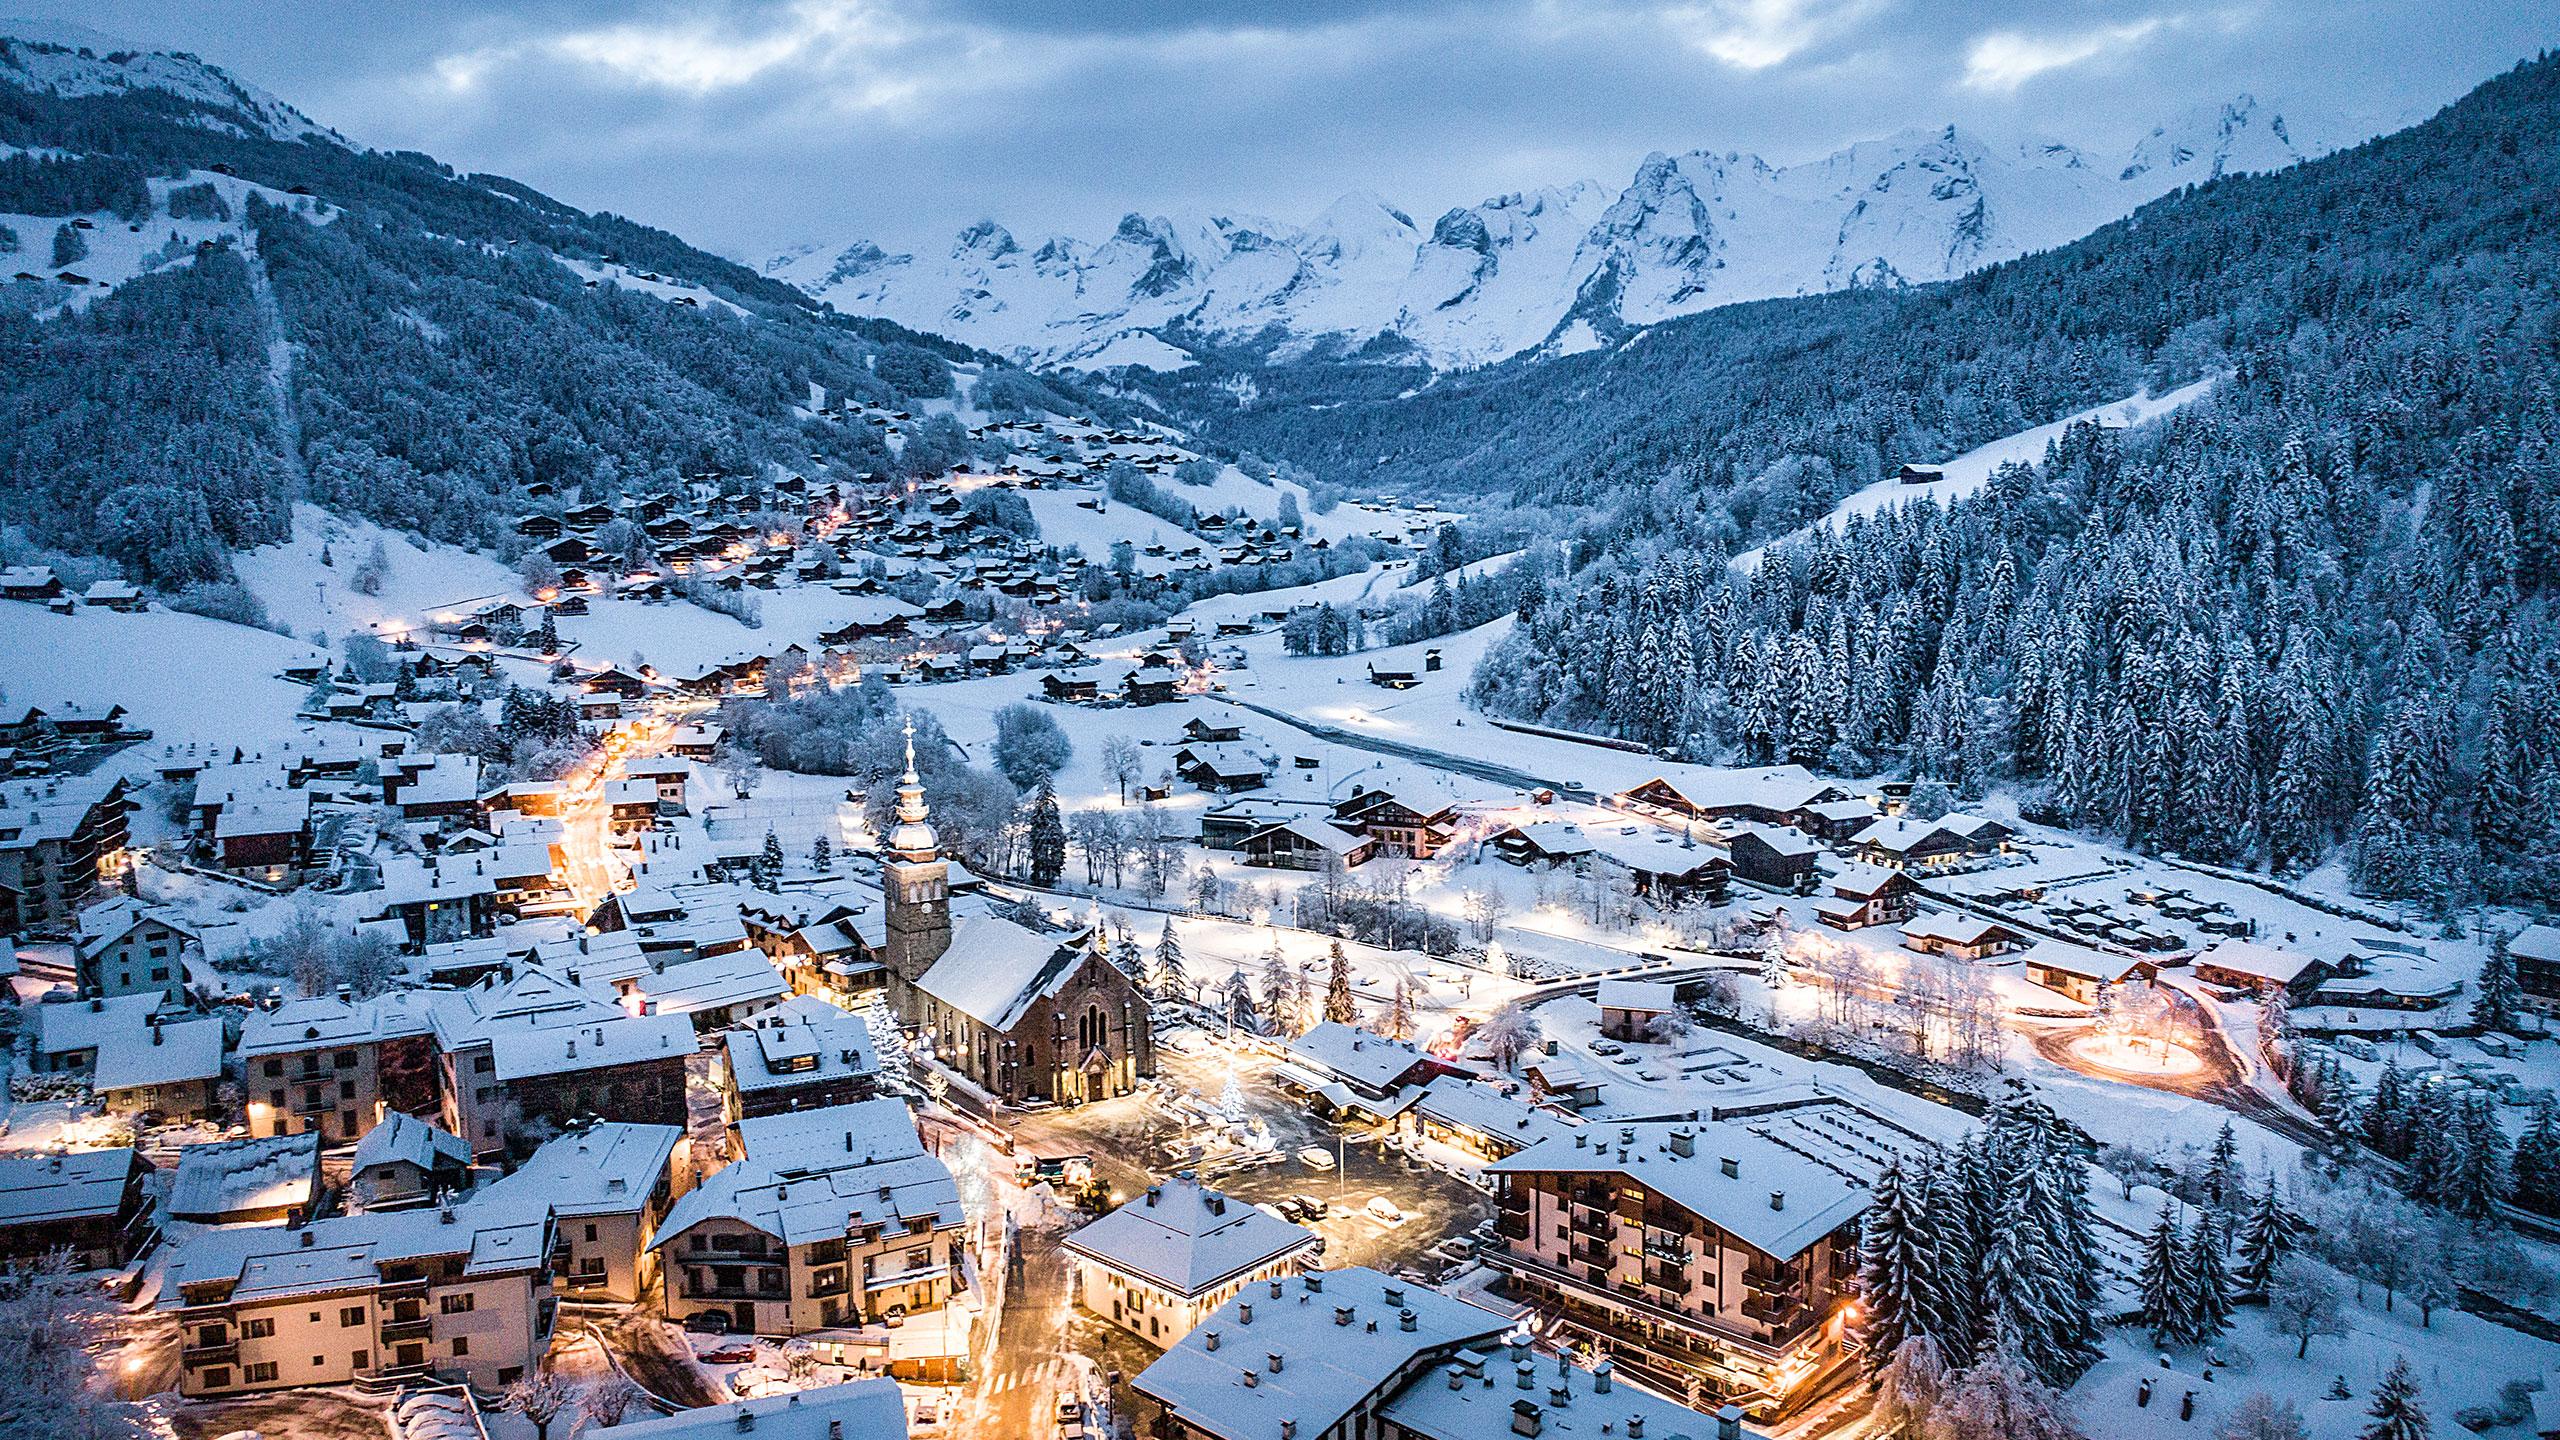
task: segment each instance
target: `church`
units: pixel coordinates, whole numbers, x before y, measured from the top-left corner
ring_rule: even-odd
[[[910,733],[907,768],[899,785],[896,822],[882,850],[888,1002],[921,1049],[984,1091],[1009,1104],[1037,1100],[1069,1105],[1131,1093],[1155,1068],[1149,1002],[1129,977],[1108,961],[1100,924],[1060,939],[995,916],[971,915],[954,930],[946,863],[941,859],[913,758]]]

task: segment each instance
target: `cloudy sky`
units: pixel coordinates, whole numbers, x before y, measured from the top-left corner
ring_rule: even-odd
[[[2161,119],[2250,90],[2314,127],[2421,115],[2538,48],[2560,42],[2560,11],[2539,0],[2161,0],[1675,0],[679,0],[621,5],[590,0],[13,0],[20,12],[198,53],[279,94],[363,144],[425,150],[461,168],[506,173],[581,207],[618,210],[745,259],[800,241],[940,248],[961,225],[992,215],[1023,235],[1101,232],[1127,211],[1228,210],[1303,221],[1346,190],[1372,189],[1421,218],[1507,190],[1590,177],[1621,185],[1649,150],[1744,149],[1784,162],[1899,129],[1957,121],[1995,135],[2050,134],[2115,155]]]

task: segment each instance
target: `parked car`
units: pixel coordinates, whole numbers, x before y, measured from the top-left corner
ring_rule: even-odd
[[[726,1335],[731,1327],[731,1317],[725,1312],[714,1310],[704,1310],[688,1315],[682,1322],[682,1328],[690,1334]]]
[[[1301,1163],[1311,1169],[1319,1171],[1329,1171],[1335,1168],[1336,1161],[1332,1152],[1320,1146],[1309,1146],[1298,1150],[1297,1157]]]
[[[755,1359],[754,1346],[742,1343],[731,1343],[704,1354],[700,1357],[703,1363],[725,1365],[747,1364]]]
[[[1329,1205],[1322,1197],[1300,1193],[1289,1196],[1305,1213],[1306,1218],[1313,1220],[1320,1220],[1327,1217],[1330,1213]]]
[[[1407,1218],[1403,1211],[1385,1196],[1373,1196],[1365,1206],[1366,1213],[1380,1223],[1391,1227],[1403,1224]]]

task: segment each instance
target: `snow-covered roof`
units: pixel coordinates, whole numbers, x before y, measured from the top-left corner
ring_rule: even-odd
[[[1719,1434],[1716,1418],[1633,1386],[1609,1370],[1585,1369],[1564,1355],[1541,1359],[1521,1343],[1471,1348],[1451,1357],[1439,1371],[1418,1375],[1380,1409],[1395,1432],[1428,1440],[1482,1440],[1517,1433],[1524,1403],[1532,1408],[1541,1440],[1593,1440],[1639,1434],[1664,1440],[1707,1440]],[[1737,1432],[1747,1440],[1763,1440],[1757,1430]],[[1727,1414],[1739,1421],[1740,1407],[1727,1407]],[[1532,1384],[1524,1390],[1518,1377],[1529,1374]]]
[[[33,1018],[34,1051],[39,1057],[50,1057],[99,1048],[113,1037],[146,1028],[150,1018],[166,1001],[166,995],[158,990],[113,997],[92,997],[85,1000],[41,1002],[24,1011]]]
[[[415,1003],[413,992],[394,991],[366,1000],[344,1000],[329,996],[290,1000],[269,1011],[253,1011],[245,1021],[238,1051],[244,1058],[308,1050],[337,1045],[355,1045],[426,1033],[430,1025],[423,1006]]]
[[[1310,818],[1298,818],[1283,821],[1266,827],[1245,838],[1246,846],[1275,834],[1285,832],[1312,846],[1344,856],[1368,842],[1366,837],[1350,833],[1322,821]]]
[[[222,1074],[224,1026],[220,1017],[207,1016],[141,1027],[137,1030],[111,1033],[102,1038],[97,1051],[92,1084],[98,1093],[216,1079]]]
[[[1246,1287],[1138,1375],[1135,1387],[1171,1410],[1186,1424],[1222,1440],[1281,1440],[1284,1420],[1301,1436],[1323,1436],[1394,1381],[1421,1355],[1492,1339],[1512,1324],[1501,1315],[1367,1268],[1354,1267],[1285,1281]],[[1405,1330],[1401,1317],[1410,1311],[1415,1328]],[[1255,1372],[1254,1385],[1239,1383],[1244,1372]]]
[[[692,1025],[682,1014],[629,1016],[617,1014],[617,1018],[533,1031],[496,1035],[490,1042],[496,1077],[503,1084],[527,1078],[668,1060],[680,1060],[696,1048]]]
[[[1745,835],[1753,837],[1781,856],[1792,857],[1818,855],[1823,847],[1811,837],[1792,827],[1757,824],[1744,824],[1733,827],[1732,836],[1737,839]]]
[[[653,1013],[678,1015],[782,998],[789,990],[768,957],[752,947],[668,965],[655,973],[633,976],[637,993],[645,996]]]
[[[1285,1053],[1289,1061],[1377,1093],[1390,1088],[1415,1066],[1429,1058],[1412,1043],[1392,1040],[1361,1028],[1333,1021],[1321,1022],[1290,1043]]]
[[[130,1147],[35,1156],[0,1156],[0,1226],[35,1225],[89,1216],[114,1215],[120,1210],[125,1183],[136,1161],[135,1152]]]
[[[1871,899],[1898,883],[1908,883],[1908,877],[1900,871],[1867,864],[1850,864],[1829,878],[1829,885],[1834,895],[1862,900]]]
[[[1495,1137],[1520,1148],[1557,1136],[1568,1136],[1585,1123],[1503,1093],[1500,1086],[1452,1075],[1436,1078],[1423,1091],[1414,1109],[1425,1119]]]
[[[307,1208],[317,1200],[321,1189],[317,1134],[304,1134],[191,1145],[181,1151],[168,1198],[168,1213],[174,1219],[215,1223],[236,1215],[290,1208]]]
[[[1064,1239],[1066,1248],[1178,1296],[1196,1299],[1233,1277],[1295,1252],[1313,1250],[1319,1242],[1313,1233],[1246,1202],[1204,1187],[1187,1173],[1167,1179]]]
[[[79,916],[78,952],[84,956],[94,954],[121,939],[146,921],[158,924],[192,940],[198,931],[183,913],[166,907],[148,907],[132,897],[121,897],[83,909]]]
[[[298,1229],[271,1227],[219,1227],[173,1236],[167,1247],[168,1280],[158,1302],[163,1309],[184,1307],[186,1287],[225,1280],[234,1282],[229,1298],[239,1302],[336,1291],[375,1283],[384,1264],[448,1256],[461,1258],[465,1276],[500,1274],[537,1268],[545,1259],[551,1227],[547,1205],[484,1202],[477,1198],[461,1204],[430,1209],[373,1211],[316,1220]]]
[[[2315,962],[2317,958],[2301,952],[2239,939],[2224,939],[2210,946],[2195,957],[2195,965],[2208,965],[2278,984],[2290,984]]]
[[[405,1163],[432,1173],[440,1162],[468,1167],[475,1157],[470,1143],[420,1118],[398,1111],[391,1111],[361,1137],[352,1155],[351,1172],[358,1175],[382,1165]]]
[[[2104,950],[2054,939],[2040,939],[2018,957],[2026,967],[2048,969],[2074,976],[2110,983],[2119,981],[2149,961],[2140,956]]]
[[[1752,808],[1782,814],[1813,804],[1837,787],[1801,766],[1790,764],[1766,767],[1720,767],[1697,765],[1678,765],[1655,776],[1697,810]]]
[[[2516,957],[2548,963],[2560,963],[2560,926],[2536,924],[2526,928],[2513,937],[2508,946],[2510,953]]]
[[[1802,1129],[1789,1127],[1779,1139],[1783,1117],[1763,1124],[1746,1121],[1644,1122],[1592,1125],[1569,1139],[1551,1138],[1488,1166],[1492,1172],[1618,1175],[1705,1219],[1779,1260],[1791,1258],[1864,1212],[1871,1200],[1869,1187],[1881,1167],[1871,1147],[1844,1143],[1817,1151],[1804,1144]]]
[[[746,1156],[712,1175],[676,1203],[651,1241],[653,1248],[705,1220],[740,1222],[791,1245],[841,1237],[854,1228],[927,1220],[937,1230],[965,1223],[958,1191],[943,1161],[925,1152],[904,1101],[881,1099],[742,1121],[738,1127]]]
[[[1937,911],[1916,916],[1902,925],[1901,931],[1906,940],[1927,940],[1961,946],[1982,945],[2002,935],[2015,937],[2018,931],[1997,921],[1956,911]]]
[[[905,1403],[897,1380],[879,1377],[690,1409],[663,1417],[626,1421],[617,1428],[619,1440],[724,1440],[749,1432],[759,1440],[905,1440],[907,1432]]]
[[[555,1216],[570,1217],[631,1213],[645,1207],[666,1171],[682,1132],[675,1126],[608,1122],[547,1141],[515,1171],[483,1188],[475,1198],[548,1204]]]
[[[723,1036],[732,1082],[741,1093],[785,1088],[878,1073],[879,1061],[867,1020],[817,997],[795,996]]]
[[[1062,942],[1000,917],[981,915],[957,925],[950,948],[917,981],[918,987],[942,1003],[999,1032],[1010,1031],[1031,1003],[1067,980],[1089,954],[1081,934]]]
[[[1676,987],[1662,983],[1604,979],[1598,983],[1596,1001],[1604,1009],[1644,1010],[1660,1012],[1676,1010],[1678,1006]]]

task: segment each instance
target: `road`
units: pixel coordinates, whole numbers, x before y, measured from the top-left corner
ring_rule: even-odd
[[[1415,761],[1525,791],[1546,787],[1569,799],[1596,803],[1597,797],[1592,791],[1500,764],[1348,730],[1221,692],[1210,692],[1201,698],[1216,699],[1305,731],[1320,738],[1389,757]]]

